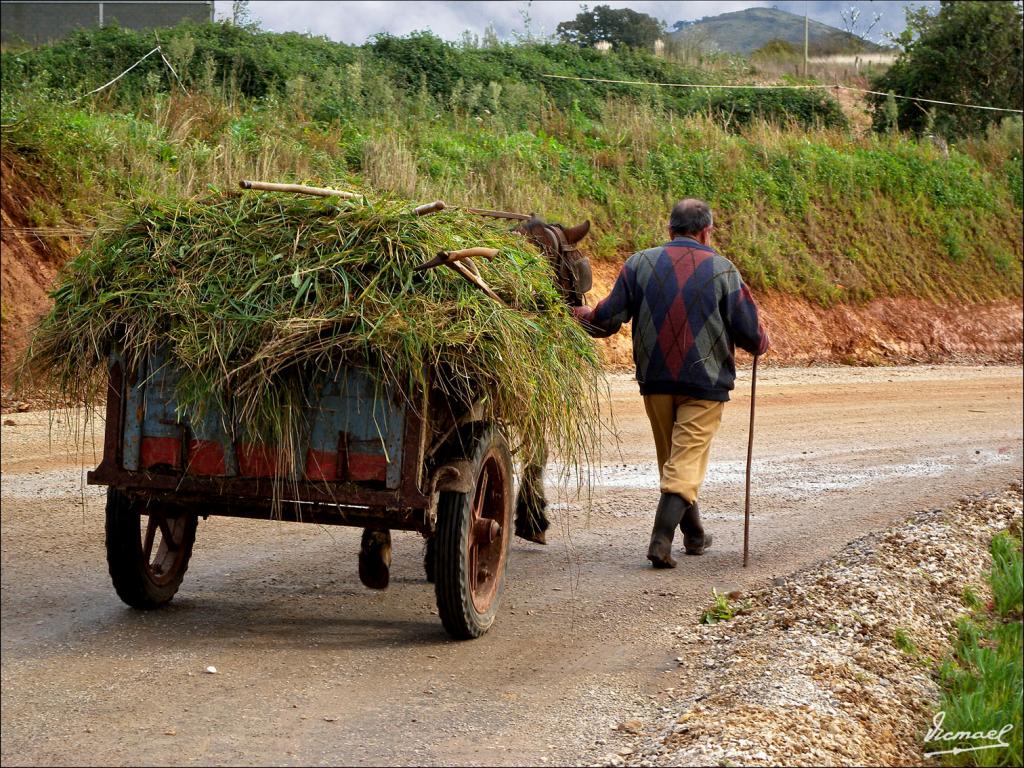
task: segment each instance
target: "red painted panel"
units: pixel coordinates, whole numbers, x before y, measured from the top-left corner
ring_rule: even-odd
[[[273,477],[277,475],[279,465],[287,467],[287,462],[279,462],[280,451],[278,447],[261,444],[239,443],[237,447],[237,453],[240,475],[250,477]]]
[[[222,476],[226,475],[224,448],[220,442],[194,439],[190,441],[189,452],[189,461],[187,470],[189,474],[207,476]]]
[[[351,481],[386,481],[387,465],[386,457],[382,454],[356,453],[349,451],[348,456],[348,476]]]
[[[149,469],[160,465],[167,466],[180,470],[181,450],[181,439],[174,437],[142,437],[140,451],[140,462],[143,469]]]
[[[331,451],[319,451],[312,448],[308,450],[304,476],[309,480],[334,481],[338,478],[338,453]]]

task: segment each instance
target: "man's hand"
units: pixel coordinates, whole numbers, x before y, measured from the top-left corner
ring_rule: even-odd
[[[593,312],[593,308],[585,306],[572,307],[572,312],[575,319],[583,323],[588,323],[592,318]]]
[[[609,330],[594,324],[593,320],[594,308],[585,306],[572,307],[573,317],[581,324],[588,335],[594,338],[606,338],[615,334],[621,324],[617,324],[614,330]]]

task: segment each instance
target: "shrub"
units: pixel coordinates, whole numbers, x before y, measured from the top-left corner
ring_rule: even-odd
[[[926,7],[907,9],[907,27],[898,40],[905,50],[893,66],[874,80],[872,90],[946,101],[1019,109],[1024,105],[1024,47],[1022,43],[1022,5],[1010,0],[984,2],[942,2],[936,14]],[[896,106],[899,129],[937,133],[951,138],[980,133],[991,123],[1000,121],[1006,114],[994,111],[942,106],[933,116],[914,101],[902,100]],[[885,96],[874,98],[874,122],[876,130],[886,130],[891,118],[886,113]]]
[[[715,91],[708,96],[692,98],[694,112],[702,108],[726,126],[736,128],[761,120],[779,124],[794,123],[803,128],[848,128],[848,122],[836,100],[822,90],[779,90],[743,89],[741,90]]]

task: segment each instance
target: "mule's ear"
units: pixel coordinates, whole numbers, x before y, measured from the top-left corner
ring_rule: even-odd
[[[574,244],[580,241],[588,234],[591,225],[590,220],[585,220],[583,223],[564,230],[564,232],[566,239],[569,244]]]

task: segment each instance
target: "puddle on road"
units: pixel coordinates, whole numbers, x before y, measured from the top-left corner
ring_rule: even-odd
[[[847,490],[901,478],[917,478],[938,477],[951,472],[1020,464],[1022,456],[1019,448],[982,451],[966,455],[948,455],[920,458],[914,461],[858,466],[849,465],[862,462],[869,456],[843,455],[844,461],[824,461],[802,454],[755,462],[751,475],[759,484],[771,486],[773,495],[793,500],[801,500],[825,491]],[[659,480],[656,462],[611,465],[592,470],[592,490],[639,489],[657,489]],[[745,481],[745,461],[713,461],[709,466],[704,488],[733,487]],[[555,462],[548,465],[548,476],[558,490],[571,496],[576,484],[575,474]]]
[[[761,488],[765,483],[773,489],[773,495],[793,500],[801,500],[822,492],[845,490],[885,482],[892,479],[938,477],[953,471],[973,470],[1021,463],[1022,455],[1019,446],[1008,449],[983,450],[976,454],[925,457],[908,462],[862,465],[871,455],[844,454],[829,461],[802,454],[755,461],[752,475]],[[549,463],[546,475],[549,487],[562,499],[575,497],[578,486],[585,494],[588,478],[592,490],[654,490],[659,486],[656,462],[594,466],[580,487],[575,471],[555,462]],[[85,485],[85,474],[92,466],[14,474],[6,472],[0,480],[0,496],[10,499],[56,499],[83,495],[87,498],[100,497],[106,492],[103,487]],[[709,467],[705,488],[734,487],[745,480],[745,461],[712,461]],[[563,502],[554,506],[572,506]]]

